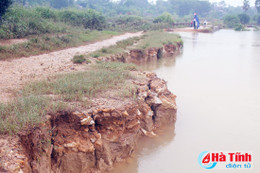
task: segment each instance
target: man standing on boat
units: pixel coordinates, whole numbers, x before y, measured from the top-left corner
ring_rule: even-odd
[[[200,25],[199,19],[196,13],[194,13],[193,23],[194,29],[198,29]]]

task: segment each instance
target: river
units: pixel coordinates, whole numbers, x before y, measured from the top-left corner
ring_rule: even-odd
[[[168,81],[168,87],[173,93],[177,95],[178,116],[175,128],[169,128],[160,131],[161,137],[153,139],[144,139],[140,142],[136,154],[127,163],[116,167],[115,172],[134,173],[202,173],[206,172],[227,173],[243,172],[256,173],[260,173],[260,32],[249,31],[247,32],[238,32],[231,30],[221,30],[212,34],[198,33],[180,33],[184,41],[184,45],[183,52],[175,58],[166,58],[162,59],[156,63],[152,63],[145,67],[148,70],[152,70],[160,77]],[[253,153],[253,169],[249,170],[226,169],[216,170],[206,170],[199,166],[198,161],[198,155],[204,151],[215,151],[219,152],[224,151],[230,152],[239,151],[245,151]]]

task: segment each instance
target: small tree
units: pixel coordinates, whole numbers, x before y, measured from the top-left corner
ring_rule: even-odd
[[[250,16],[245,13],[241,14],[239,14],[238,17],[239,18],[241,23],[244,24],[248,24],[250,20]]]
[[[0,20],[1,18],[4,14],[8,8],[11,4],[12,2],[12,0],[0,0]]]
[[[255,2],[255,6],[257,10],[258,13],[260,13],[260,0],[256,0]]]
[[[247,12],[249,10],[250,6],[249,4],[249,0],[244,0],[243,5],[243,7],[242,7],[245,12]]]
[[[224,19],[224,24],[229,28],[233,28],[237,26],[240,22],[238,17],[235,15],[226,15]]]
[[[170,13],[166,12],[164,13],[160,16],[159,16],[156,18],[155,18],[153,22],[156,23],[164,23],[173,24],[174,22],[173,17]]]

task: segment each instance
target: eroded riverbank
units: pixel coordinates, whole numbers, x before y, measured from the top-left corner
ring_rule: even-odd
[[[180,33],[184,42],[183,53],[174,58],[166,58],[162,59],[156,63],[146,64],[144,69],[153,71],[161,78],[166,79],[169,89],[177,95],[178,111],[178,120],[175,126],[175,137],[171,131],[164,131],[162,137],[155,142],[148,140],[147,144],[140,148],[134,157],[127,164],[119,166],[115,173],[171,173],[175,172],[180,173],[199,173],[208,171],[199,166],[198,157],[201,152],[206,151],[232,151],[237,152],[250,151],[253,155],[253,169],[249,170],[227,169],[218,169],[217,167],[209,172],[220,173],[258,173],[260,169],[260,152],[259,148],[260,144],[260,137],[257,135],[260,131],[260,120],[259,116],[260,112],[260,95],[259,91],[260,85],[260,32],[238,32],[231,30],[221,30],[211,34],[197,33]]]
[[[2,112],[1,129],[2,132],[8,132],[19,131],[17,136],[10,136],[2,135],[0,141],[1,159],[0,170],[8,172],[75,172],[101,172],[113,169],[115,163],[124,161],[134,153],[139,138],[143,136],[152,137],[156,137],[156,130],[166,125],[173,125],[176,120],[176,113],[177,109],[175,100],[176,96],[167,89],[167,85],[165,81],[157,77],[156,74],[137,70],[135,66],[126,64],[103,62],[99,62],[87,71],[53,77],[49,77],[46,81],[41,81],[30,84],[20,91],[22,98],[12,105],[1,105]],[[183,46],[179,44],[173,45],[169,44],[158,48],[150,48],[145,51],[136,50],[131,50],[124,62],[137,62],[145,63],[152,60],[156,61],[166,55],[175,53]],[[33,118],[38,110],[44,120]],[[110,60],[106,57],[106,61],[120,61],[112,56]],[[59,107],[60,103],[68,105],[63,108]],[[29,109],[28,115],[24,108],[23,104]],[[33,124],[34,121],[40,121],[40,123]],[[35,100],[41,101],[34,104]],[[28,128],[22,128],[25,124]],[[130,53],[135,51],[140,53]]]

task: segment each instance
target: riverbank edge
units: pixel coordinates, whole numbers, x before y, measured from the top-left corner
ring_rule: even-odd
[[[76,167],[81,169],[75,172],[91,172],[107,171],[113,169],[113,163],[122,161],[131,155],[140,136],[147,136],[152,137],[157,135],[153,132],[163,125],[176,122],[176,109],[175,97],[167,88],[167,83],[163,80],[158,78],[155,74],[139,71],[138,73],[142,76],[142,80],[138,82],[132,81],[137,88],[136,93],[138,99],[133,102],[123,101],[123,103],[128,103],[117,108],[113,107],[98,108],[90,112],[85,111],[81,112],[64,111],[60,111],[55,114],[45,116],[47,121],[38,126],[21,131],[17,137],[1,136],[7,140],[0,140],[1,146],[8,145],[14,145],[11,147],[13,152],[11,157],[16,159],[10,160],[3,164],[3,155],[1,158],[0,170],[11,170],[11,172],[18,172],[22,170],[24,172],[46,172],[46,170],[57,172],[75,171]],[[67,128],[62,127],[58,131],[74,130],[75,134],[81,133],[69,142],[63,143],[60,149],[60,145],[54,145],[55,141],[53,138],[56,132],[55,128],[59,127],[59,122],[67,123]],[[158,58],[158,50],[168,50],[170,46],[164,46],[164,48],[156,48],[156,51],[147,50],[147,54],[143,54],[138,59],[142,58],[151,59],[145,57],[154,57]],[[116,129],[116,132],[121,131],[116,137],[107,132],[112,129]],[[111,150],[117,148],[122,148],[121,152],[115,152]],[[163,53],[176,53],[171,50]],[[83,156],[88,156],[86,160],[82,160]],[[64,167],[56,167],[62,163]],[[1,148],[2,153],[8,153]],[[110,61],[119,61],[114,59],[110,59]],[[111,121],[114,126],[111,128]],[[137,56],[133,56],[135,61]],[[64,153],[69,154],[64,157]],[[83,165],[78,166],[79,162]],[[66,119],[70,120],[69,124]],[[181,45],[177,47],[180,49]]]

